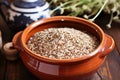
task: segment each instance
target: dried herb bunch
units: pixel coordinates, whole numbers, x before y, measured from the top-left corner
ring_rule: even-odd
[[[111,15],[111,18],[107,25],[108,28],[112,27],[111,26],[112,20],[120,21],[119,17],[120,15],[120,0],[51,0],[49,1],[50,5],[54,8],[51,10],[51,14],[52,14],[58,10],[59,10],[61,15],[67,13],[65,12],[69,13],[66,15],[73,16],[78,16],[82,15],[83,17],[88,19],[92,21],[94,21],[102,11]],[[116,13],[116,15],[114,15],[112,14]],[[90,18],[93,17],[92,19]]]

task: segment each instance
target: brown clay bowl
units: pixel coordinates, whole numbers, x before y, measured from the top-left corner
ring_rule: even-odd
[[[80,18],[68,16],[55,16],[57,17],[53,17],[40,20],[35,22],[30,25],[23,31],[19,32],[14,36],[13,41],[14,47],[20,51],[20,55],[23,62],[30,72],[32,73],[39,78],[43,80],[82,80],[88,78],[93,75],[104,62],[106,56],[113,50],[114,46],[115,46],[114,41],[109,35],[105,34],[101,28],[93,22]],[[51,59],[44,57],[41,56],[34,53],[30,50],[27,48],[26,43],[28,40],[30,36],[39,31],[41,31],[47,28],[51,28],[52,27],[66,27],[75,28],[75,29],[87,31],[94,35],[100,40],[100,44],[99,45],[94,51],[87,55],[83,56],[79,58],[69,59],[65,59],[61,60],[57,59]]]

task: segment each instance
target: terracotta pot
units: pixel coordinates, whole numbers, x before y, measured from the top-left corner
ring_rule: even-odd
[[[75,17],[67,16],[55,16],[57,17],[46,18],[48,19],[43,19],[33,23],[27,27],[24,31],[19,32],[14,36],[13,41],[14,47],[18,49],[20,51],[20,55],[25,65],[28,69],[28,70],[39,78],[45,80],[82,80],[88,78],[93,75],[104,62],[106,55],[107,55],[113,50],[114,46],[115,46],[114,41],[109,35],[105,34],[101,28],[97,25],[94,23],[84,19]],[[91,53],[80,58],[68,59],[58,60],[60,59],[50,59],[36,54],[27,48],[26,43],[28,40],[30,36],[39,31],[41,31],[47,28],[51,28],[52,27],[66,27],[75,28],[75,29],[87,31],[96,36],[100,41],[100,45],[92,52]]]

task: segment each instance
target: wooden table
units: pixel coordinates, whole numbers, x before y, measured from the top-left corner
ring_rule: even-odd
[[[99,69],[96,73],[91,80],[120,80],[120,23],[114,22],[112,24],[112,28],[110,29],[106,29],[106,25],[108,21],[109,15],[108,17],[105,13],[104,15],[99,16],[95,22],[97,24],[102,28],[105,32],[106,33],[110,35],[114,38],[116,44],[115,48],[107,57],[103,65]],[[14,61],[10,61],[6,60],[3,52],[1,50],[0,55],[0,80],[39,80],[27,70],[22,61],[20,58],[18,60]],[[11,41],[11,37],[9,28],[7,27],[9,27],[4,21],[1,16],[0,14],[0,30],[2,30],[3,41],[4,45],[5,43]]]

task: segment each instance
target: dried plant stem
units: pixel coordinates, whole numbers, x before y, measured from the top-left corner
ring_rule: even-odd
[[[94,15],[96,16],[91,19],[88,20],[93,21],[100,15],[100,14],[104,8],[108,1],[109,0],[105,0],[104,4],[103,5],[96,15]]]
[[[111,12],[111,17],[109,23],[106,25],[108,29],[111,28],[112,21],[113,17],[113,12]]]
[[[50,12],[51,16],[56,10],[58,10],[64,6],[67,5],[73,1],[71,1],[64,3],[65,4],[61,4],[60,6],[58,6]]]

